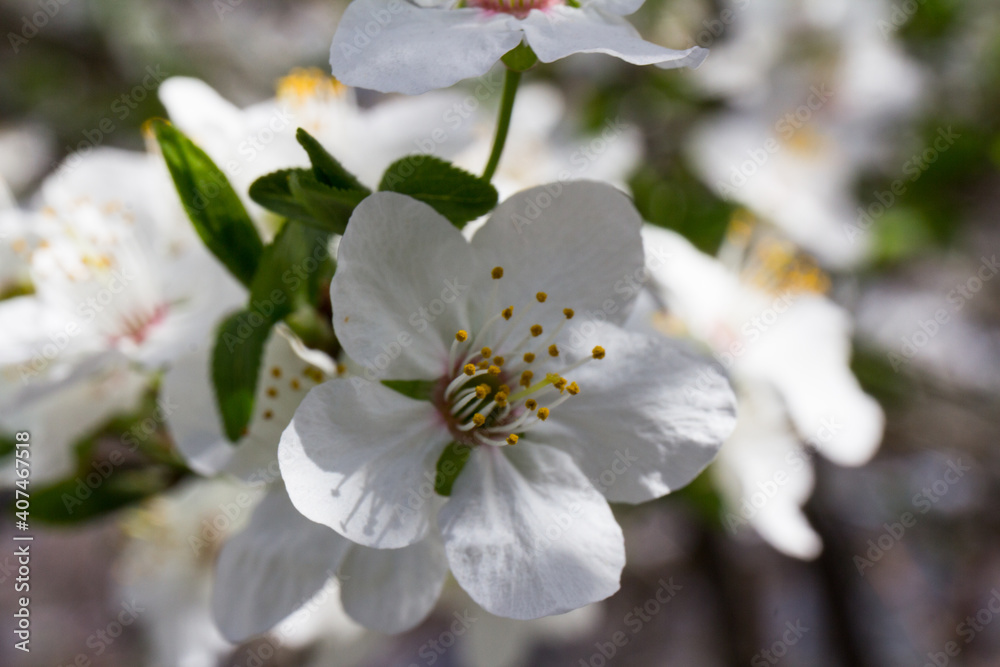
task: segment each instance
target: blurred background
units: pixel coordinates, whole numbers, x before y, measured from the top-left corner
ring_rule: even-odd
[[[611,58],[579,56],[529,73],[526,82],[552,84],[564,99],[535,101],[543,138],[567,148],[564,164],[588,146],[598,166],[580,175],[613,179],[629,190],[647,221],[680,232],[702,251],[713,255],[732,238],[734,221],[750,216],[794,243],[822,278],[823,291],[853,318],[852,372],[886,412],[883,445],[866,465],[844,468],[803,449],[815,472],[815,488],[803,511],[825,547],[814,558],[793,559],[732,518],[739,504],[726,501],[709,472],[683,491],[640,507],[617,507],[630,554],[620,592],[608,601],[557,619],[526,624],[487,617],[451,583],[437,611],[421,627],[398,637],[376,637],[334,613],[326,626],[295,636],[230,646],[213,630],[207,607],[212,558],[231,521],[205,531],[234,492],[225,482],[195,481],[174,456],[161,424],[150,446],[129,455],[122,472],[156,472],[155,479],[124,478],[111,495],[90,503],[83,520],[44,522],[46,495],[35,501],[32,589],[33,652],[26,656],[13,649],[14,576],[12,509],[0,522],[1,663],[5,665],[349,665],[540,666],[784,665],[845,666],[1000,665],[1000,277],[1000,6],[994,0],[651,0],[631,19],[648,40],[673,47],[706,46],[714,53],[697,72],[632,67]],[[143,121],[168,114],[155,93],[160,81],[173,76],[199,77],[240,108],[275,96],[278,82],[294,68],[327,68],[328,48],[344,2],[305,0],[3,0],[0,17],[0,174],[21,206],[31,207],[39,185],[69,154],[102,145],[144,151]],[[133,422],[121,422],[91,440],[82,469],[110,456]],[[515,184],[537,165],[533,145],[511,147],[502,175]],[[488,135],[499,94],[483,98],[483,132]],[[594,142],[612,127],[625,139],[613,152]],[[382,96],[359,90],[361,107],[379,104]]]

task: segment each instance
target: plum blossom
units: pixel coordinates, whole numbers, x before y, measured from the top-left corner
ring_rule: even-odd
[[[331,380],[309,391],[280,440],[279,464],[291,504],[308,519],[376,552],[366,551],[366,567],[404,579],[403,573],[386,567],[396,551],[416,549],[406,570],[423,571],[417,591],[398,583],[394,606],[440,587],[446,571],[490,614],[526,620],[567,612],[615,593],[625,558],[623,536],[607,502],[639,503],[658,498],[688,483],[707,466],[734,425],[734,396],[721,374],[699,381],[712,365],[667,340],[622,330],[644,273],[640,218],[624,194],[602,183],[576,182],[524,191],[503,203],[470,241],[429,206],[395,193],[377,193],[358,205],[340,245],[337,273],[331,286],[335,330],[347,355],[364,370],[359,376]],[[365,588],[361,599],[374,605],[379,598]]]
[[[812,464],[803,442],[836,464],[851,466],[862,465],[873,456],[881,441],[884,419],[880,405],[862,390],[849,367],[851,323],[847,313],[821,294],[829,287],[828,279],[813,262],[799,255],[792,243],[774,238],[743,215],[736,217],[718,260],[700,252],[680,235],[648,224],[643,232],[653,280],[652,297],[635,313],[633,325],[677,334],[685,333],[709,348],[731,374],[739,401],[739,421],[710,471],[729,507],[725,522],[733,530],[749,522],[776,549],[798,558],[814,558],[823,546],[801,511],[813,488]]]
[[[331,63],[334,76],[348,85],[388,92],[419,94],[485,74],[507,53],[525,42],[544,64],[578,53],[604,53],[637,65],[654,64],[661,68],[697,67],[709,53],[698,46],[683,50],[668,49],[645,41],[624,17],[640,9],[643,0],[448,0],[424,2],[401,0],[356,0],[349,5],[340,22],[331,47]]]

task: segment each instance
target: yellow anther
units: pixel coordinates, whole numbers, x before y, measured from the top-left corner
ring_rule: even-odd
[[[525,403],[525,407],[530,411],[534,411],[537,407],[537,403],[538,402],[533,399],[528,399]]]
[[[483,359],[478,363],[478,367],[483,370],[485,370],[491,365],[491,361],[488,359]]]
[[[561,394],[566,387],[568,382],[565,378],[560,377],[559,379],[553,382],[553,386],[558,389]]]
[[[296,101],[301,103],[312,98],[334,97],[342,93],[347,88],[334,78],[327,75],[319,68],[295,68],[288,75],[279,80],[277,87],[278,97],[287,100]]]
[[[492,356],[492,352],[491,348],[487,347],[483,347],[481,350],[481,356],[484,358],[488,358]]]
[[[497,376],[499,375],[501,371],[500,367],[493,365],[492,365],[488,367],[488,373],[491,375]]]
[[[536,298],[539,303],[545,303],[546,299],[548,298],[546,293],[544,292],[539,292],[536,294]]]
[[[475,374],[476,370],[476,366],[472,364],[468,364],[464,366],[463,371],[466,375],[471,376]]]
[[[538,417],[541,421],[545,421],[548,417],[551,411],[547,408],[540,408],[537,413]]]
[[[606,352],[604,348],[600,346],[593,347],[592,354],[593,358],[599,360],[605,358]]]
[[[553,344],[548,347],[548,352],[550,356],[555,357],[559,356],[559,352],[558,348],[556,344]]]
[[[273,416],[273,412],[270,410],[266,410],[262,415],[265,420],[270,420]]]
[[[532,337],[538,337],[543,333],[543,329],[541,325],[536,324],[531,326],[530,330]]]
[[[290,385],[291,389],[295,390],[299,390],[301,385],[300,384],[299,380],[297,378],[293,378],[290,382]]]
[[[275,378],[280,378],[282,374],[282,371],[280,367],[275,366],[271,370],[271,375]]]
[[[502,315],[505,320],[510,320],[513,315],[513,306],[509,306],[502,311]]]
[[[531,363],[533,362],[535,358],[535,354],[530,352],[525,354],[524,353],[523,360],[527,363]]]
[[[512,446],[516,445],[519,439],[519,437],[515,434],[510,434],[507,438],[506,440],[508,445]]]
[[[497,392],[500,393],[509,394],[510,392],[510,388],[507,384],[502,384],[498,387]]]
[[[531,370],[527,370],[521,373],[520,384],[525,387],[529,387],[533,378],[534,374]]]
[[[476,395],[478,399],[485,399],[491,392],[491,388],[485,384],[481,384],[476,387]]]
[[[502,367],[504,365],[505,359],[505,358],[501,356],[497,356],[493,358],[493,363],[498,366]]]
[[[575,314],[574,310],[570,308],[567,308],[563,310],[564,315],[566,318],[568,320],[573,318]]]
[[[485,416],[479,413],[475,413],[472,419],[473,423],[477,426],[481,426],[485,424],[486,419]]]
[[[345,364],[340,363],[336,365],[336,371],[337,375],[342,375],[346,373],[347,372],[347,368]]]
[[[506,393],[500,392],[495,395],[494,399],[498,407],[506,407],[508,403],[508,394]]]
[[[576,395],[580,393],[580,388],[576,382],[573,382],[567,387],[567,391],[572,395]]]
[[[502,278],[504,274],[504,270],[503,267],[498,266],[493,268],[491,273],[493,280],[497,280]]]
[[[457,342],[464,343],[468,338],[468,333],[464,330],[460,330],[455,334],[455,338]]]
[[[278,391],[276,387],[271,387],[267,389],[267,395],[272,398],[276,397],[278,395]]]

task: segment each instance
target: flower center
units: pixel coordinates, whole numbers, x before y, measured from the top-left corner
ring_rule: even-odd
[[[302,105],[313,100],[319,100],[324,101],[342,96],[348,88],[336,79],[326,74],[318,68],[295,68],[287,75],[280,79],[277,85],[277,95],[279,99],[295,104]]]
[[[812,258],[799,251],[793,243],[762,228],[753,214],[745,210],[738,210],[733,214],[720,255],[721,259],[739,274],[743,282],[774,295],[789,293],[794,294],[806,293],[823,294],[829,290],[831,280]]]
[[[526,315],[548,300],[547,293],[539,292],[534,299],[517,311],[511,305],[490,317],[475,336],[464,330],[456,332],[450,351],[448,367],[454,375],[442,381],[435,401],[457,442],[472,445],[508,446],[516,444],[522,435],[548,419],[552,411],[581,391],[579,385],[565,377],[588,362],[605,358],[605,350],[599,346],[593,348],[591,355],[571,364],[562,363],[562,354],[556,341],[565,324],[574,317],[574,310],[563,308],[559,325],[547,335],[541,324],[531,324]],[[495,286],[491,303],[496,304],[496,284],[503,276],[503,269],[497,266],[492,272]]]
[[[520,18],[527,16],[532,9],[544,10],[556,5],[564,4],[564,0],[468,0],[468,6],[478,7],[487,11],[505,13],[514,15]]]

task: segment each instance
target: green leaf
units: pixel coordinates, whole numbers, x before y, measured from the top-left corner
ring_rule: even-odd
[[[258,204],[279,215],[328,232],[342,234],[355,207],[368,193],[364,191],[336,189],[320,182],[312,171],[307,169],[288,169],[265,175],[252,184],[249,191],[250,197]]]
[[[312,173],[303,170],[291,173],[288,178],[289,188],[292,195],[304,208],[312,219],[319,222],[318,226],[336,234],[343,234],[354,208],[369,194],[363,191],[337,189],[321,183]]]
[[[152,125],[176,188],[186,212],[204,243],[237,278],[247,286],[252,281],[263,247],[260,237],[241,201],[226,177],[207,155],[178,130],[162,120],[156,120]]]
[[[487,213],[496,206],[498,198],[497,191],[490,183],[443,160],[429,155],[412,155],[394,162],[385,173],[378,189],[401,193],[427,203],[458,227]]]
[[[313,168],[314,173],[318,181],[335,189],[360,191],[367,195],[372,192],[358,181],[356,177],[348,171],[313,137],[304,128],[298,128],[296,137],[301,146],[306,150]]]
[[[437,381],[411,380],[383,380],[382,384],[395,391],[408,397],[418,400],[428,401],[432,400]]]
[[[471,454],[471,448],[467,445],[454,442],[446,447],[437,461],[435,479],[435,492],[442,496],[447,497],[451,495],[454,482],[465,466]]]
[[[250,186],[249,193],[252,200],[271,211],[281,216],[315,225],[322,226],[320,221],[310,222],[311,216],[303,204],[297,201],[292,194],[289,183],[289,177],[296,172],[308,173],[307,169],[288,169],[270,173],[259,178]]]
[[[212,374],[218,406],[223,419],[224,429],[229,440],[235,442],[243,435],[252,416],[259,372],[265,344],[268,338],[273,322],[255,310],[242,310],[228,317],[219,328],[212,361]]]
[[[324,268],[328,267],[331,261],[327,250],[330,233],[289,219],[283,226],[271,244],[265,248],[251,287],[250,306],[273,323],[280,321],[296,309],[297,305],[314,301],[316,296],[316,287]]]

